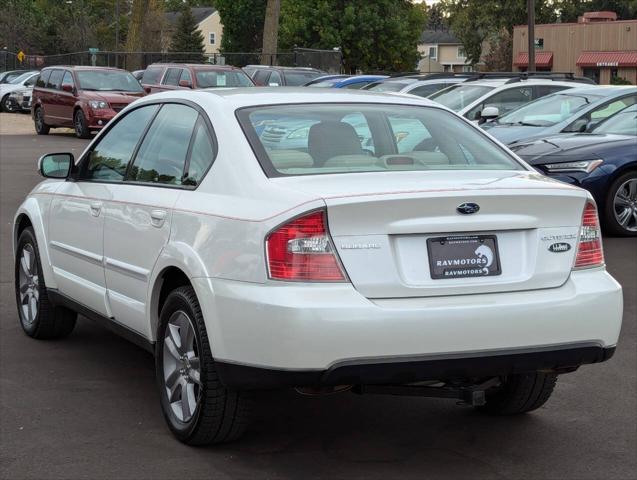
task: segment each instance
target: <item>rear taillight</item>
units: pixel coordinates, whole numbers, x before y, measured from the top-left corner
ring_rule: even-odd
[[[604,259],[601,235],[601,231],[596,206],[591,202],[587,202],[582,218],[582,224],[579,237],[578,248],[574,268],[586,268],[604,265]]]
[[[317,211],[294,219],[271,232],[266,239],[267,261],[270,278],[278,280],[299,281],[331,281],[336,282],[345,280],[345,275],[336,256],[335,249],[327,229],[326,216],[324,211]]]

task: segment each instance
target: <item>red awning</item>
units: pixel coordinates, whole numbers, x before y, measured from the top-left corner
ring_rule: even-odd
[[[582,52],[577,60],[576,65],[582,67],[637,67],[637,51],[600,52],[587,51],[589,52]]]
[[[542,51],[544,52],[535,52],[535,59],[536,67],[552,67],[553,59],[553,52]],[[514,63],[514,66],[523,67],[528,67],[529,58],[528,57],[528,52],[519,52],[517,57]]]

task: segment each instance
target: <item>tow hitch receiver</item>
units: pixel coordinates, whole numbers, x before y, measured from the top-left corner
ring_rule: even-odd
[[[442,386],[416,385],[361,385],[354,387],[352,391],[359,394],[377,394],[407,396],[418,396],[457,399],[461,401],[461,403],[473,406],[481,406],[486,404],[486,398],[485,391],[501,384],[498,377],[493,377],[479,384],[469,385],[454,385],[446,384]]]

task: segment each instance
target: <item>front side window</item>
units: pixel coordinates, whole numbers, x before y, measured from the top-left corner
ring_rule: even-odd
[[[163,85],[176,86],[178,85],[182,70],[183,69],[177,68],[169,68],[166,73],[162,82]]]
[[[30,87],[31,86],[35,85],[39,76],[40,75],[35,75],[33,76],[24,82],[24,86]]]
[[[121,91],[138,93],[143,92],[141,85],[130,72],[112,69],[105,69],[101,70],[77,70],[76,73],[79,88],[83,90],[96,91]]]
[[[172,185],[182,185],[188,149],[198,115],[197,111],[190,107],[178,104],[165,104],[155,118],[142,143],[130,169],[127,179],[131,181]]]
[[[266,174],[270,176],[365,172],[448,170],[519,170],[523,169],[513,158],[484,135],[450,113],[436,108],[405,105],[381,104],[306,104],[251,107],[238,110],[237,116]]]
[[[80,178],[85,180],[114,182],[123,181],[128,165],[146,127],[158,108],[158,105],[150,105],[133,110],[116,123],[101,139],[89,154],[87,161],[83,163],[80,173]]]
[[[468,106],[493,89],[494,87],[475,85],[469,85],[458,84],[449,87],[433,94],[428,98],[447,107],[454,111],[458,112]]]
[[[62,82],[62,85],[67,85],[74,86],[74,82],[73,77],[71,73],[67,71],[68,72],[65,72]]]
[[[365,90],[369,90],[379,92],[396,92],[400,91],[408,85],[417,81],[417,79],[404,79],[399,81],[382,81],[371,85]]]
[[[277,71],[273,71],[270,77],[268,82],[270,86],[280,86],[282,82],[281,76]]]
[[[510,88],[499,92],[484,100],[484,102],[470,110],[466,116],[470,119],[475,119],[479,118],[479,113],[486,107],[495,107],[499,109],[500,115],[507,113],[512,110],[531,101],[533,92],[530,86],[520,87]]]
[[[611,102],[603,105],[591,111],[589,116],[591,120],[600,122],[599,121],[603,120],[627,107],[627,106],[635,104],[637,96],[629,96]]]
[[[198,88],[225,87],[246,87],[255,86],[249,78],[242,70],[195,70],[195,74]]]
[[[551,126],[561,122],[571,117],[575,114],[600,98],[598,95],[584,94],[572,94],[567,92],[554,94],[540,98],[508,113],[507,115],[500,116],[497,121],[498,124],[536,126]]]
[[[186,68],[182,70],[182,71],[180,79],[180,83],[182,81],[186,82],[191,85],[192,85],[192,76],[189,70],[189,69]]]
[[[593,129],[591,133],[600,134],[607,134],[628,135],[637,136],[637,105],[632,106],[624,109],[614,115],[613,115]]]

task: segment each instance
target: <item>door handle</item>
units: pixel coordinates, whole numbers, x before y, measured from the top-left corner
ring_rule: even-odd
[[[163,210],[153,210],[150,212],[151,222],[152,226],[159,228],[162,227],[163,224],[167,215],[167,212]]]
[[[91,202],[90,204],[90,208],[91,214],[95,217],[99,216],[101,211],[102,206],[102,202],[95,201],[97,202]]]

